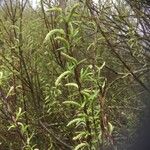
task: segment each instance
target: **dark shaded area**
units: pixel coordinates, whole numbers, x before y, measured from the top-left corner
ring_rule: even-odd
[[[131,150],[150,150],[150,115],[145,116],[142,120],[141,118],[142,125],[137,131],[138,137],[135,142],[131,148]]]
[[[146,5],[150,6],[150,0],[125,0],[129,3],[133,2],[138,3],[142,6],[145,5]]]
[[[140,97],[141,100],[145,105],[146,106],[144,111],[143,112],[140,117],[140,124],[138,125],[137,132],[136,131],[137,138],[133,140],[136,142],[134,142],[129,150],[150,150],[150,93],[149,93],[145,91],[143,95],[142,93],[141,99]],[[149,16],[150,0],[126,0],[126,2],[130,5],[133,10],[136,9],[138,9],[139,12],[139,9],[144,10],[145,16],[142,21],[143,21],[142,25],[144,26],[146,32],[145,36],[148,36],[149,38],[149,28],[150,30],[149,21]],[[145,84],[150,90],[150,72],[148,72],[147,75],[145,82]],[[146,45],[145,50],[148,51],[150,50],[149,43],[149,41],[147,41]],[[148,58],[148,62],[149,64],[149,60]],[[149,55],[148,56],[149,58]]]
[[[144,102],[146,107],[144,111],[143,110],[143,114],[141,114],[140,123],[140,124],[137,130],[136,135],[137,133],[137,138],[133,141],[135,141],[129,150],[150,150],[150,93],[145,92],[141,97],[141,101],[142,99],[143,101]]]

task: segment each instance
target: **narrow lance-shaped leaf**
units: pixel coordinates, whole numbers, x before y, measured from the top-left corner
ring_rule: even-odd
[[[101,70],[102,70],[106,63],[104,61],[103,63],[100,67],[96,66],[96,67],[98,70],[98,77],[100,77]]]
[[[69,49],[70,45],[69,47],[69,42],[64,38],[59,36],[54,39],[60,41],[64,44],[64,46],[67,48],[65,49]]]
[[[72,72],[69,71],[66,71],[60,75],[55,82],[55,86],[58,86],[63,77],[64,77]]]
[[[13,123],[12,125],[8,127],[8,131],[11,130],[11,129],[16,127]]]
[[[22,112],[22,108],[20,106],[19,109],[17,113],[16,114],[16,121],[26,112]]]
[[[88,145],[87,143],[82,143],[78,145],[77,145],[74,150],[78,150]]]
[[[72,22],[69,22],[70,35],[72,39],[74,37],[75,39],[75,37],[79,32],[80,29],[78,28],[74,29]]]
[[[0,72],[0,86],[2,84],[3,74],[3,72]]]
[[[79,5],[79,3],[78,3],[73,6],[69,15],[67,18],[67,22],[69,22],[73,15],[76,9]]]
[[[67,104],[72,105],[79,107],[80,107],[82,106],[78,103],[74,101],[67,101],[63,102],[63,104]]]
[[[103,63],[99,69],[101,70],[105,65],[105,62],[103,62]]]
[[[62,8],[58,7],[53,7],[47,10],[48,11],[53,11],[62,12]]]
[[[65,35],[65,33],[63,29],[54,29],[52,30],[47,34],[45,38],[44,43],[48,41],[54,34],[60,34]]]
[[[74,30],[73,26],[71,22],[69,22],[69,26],[71,37],[73,35],[74,31]]]
[[[78,85],[75,83],[67,83],[69,84],[65,84],[65,86],[70,86],[74,87],[78,89]]]
[[[11,86],[11,87],[8,92],[6,98],[7,99],[11,94],[12,91],[13,93],[14,86]]]
[[[87,60],[88,59],[84,59],[78,62],[78,65],[81,64]]]
[[[94,43],[92,43],[88,46],[87,51],[89,51],[93,46],[94,48]]]
[[[108,123],[108,129],[110,134],[112,134],[113,130],[114,130],[114,126],[109,122]]]
[[[83,122],[84,121],[83,118],[76,118],[72,120],[66,125],[69,126],[76,123]]]
[[[61,55],[68,59],[69,60],[70,60],[77,64],[77,60],[74,58],[62,52],[61,51]]]
[[[79,134],[74,137],[73,136],[73,140],[80,140],[83,136],[84,138],[87,133],[83,131],[84,132],[80,132]]]

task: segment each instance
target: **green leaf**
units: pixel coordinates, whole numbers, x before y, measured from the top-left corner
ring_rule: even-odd
[[[81,91],[82,94],[88,97],[92,96],[91,95],[91,90],[85,89]]]
[[[81,106],[81,108],[85,108],[84,107],[86,104],[86,102],[84,101]]]
[[[31,141],[34,135],[34,133],[32,133],[27,139],[27,144],[30,145],[30,141]]]
[[[71,22],[70,21],[75,11],[80,4],[78,3],[76,3],[72,8],[70,12],[70,13],[67,18],[67,22]]]
[[[93,46],[94,48],[94,43],[92,43],[88,46],[87,51],[89,51]]]
[[[91,100],[94,100],[97,96],[99,94],[99,90],[95,90],[94,92],[90,97]]]
[[[69,126],[73,124],[78,123],[83,121],[83,118],[76,118],[72,120],[66,125]]]
[[[78,150],[85,147],[85,146],[89,146],[88,145],[87,143],[81,143],[77,145],[74,150]]]
[[[14,86],[11,86],[6,96],[6,99],[10,96],[14,89]]]
[[[113,130],[114,130],[114,126],[109,122],[108,123],[108,129],[110,134],[112,134]]]
[[[4,72],[0,72],[0,85],[2,85],[3,73]]]
[[[69,84],[65,84],[65,86],[70,86],[74,87],[78,89],[78,85],[75,83],[67,83]]]
[[[66,48],[67,49],[69,49],[70,46],[69,43],[65,38],[59,36],[54,39],[57,40],[58,40],[62,42]]]
[[[102,67],[104,67],[106,63],[104,61],[103,63],[99,69],[100,70],[104,68]]]
[[[69,22],[69,26],[71,37],[73,37],[74,31],[74,30],[73,26],[71,22]]]
[[[77,64],[77,60],[74,58],[62,52],[61,51],[61,55],[68,59],[69,60],[70,60]]]
[[[53,11],[62,12],[62,8],[58,7],[53,7],[47,10],[48,11]]]
[[[17,121],[22,114],[22,108],[20,106],[19,109],[17,113],[16,114],[16,119]]]
[[[103,63],[100,67],[96,66],[96,67],[98,71],[98,77],[100,77],[101,70],[103,69],[106,63],[104,61]]]
[[[11,130],[11,129],[17,127],[15,125],[11,125],[8,129],[8,131]]]
[[[87,60],[88,59],[84,59],[78,62],[78,65],[81,64]]]
[[[26,133],[29,126],[30,125],[21,125],[21,131],[23,134]]]
[[[66,71],[60,75],[55,82],[55,86],[58,86],[63,77],[64,77],[72,72],[69,71]]]
[[[65,51],[67,49],[65,47],[61,47],[56,50],[58,51]]]
[[[86,137],[84,136],[88,133],[84,132],[80,132],[79,134],[74,137],[73,136],[73,140],[79,140],[83,137]]]
[[[72,22],[69,22],[70,36],[72,38],[75,40],[76,39],[77,41],[77,38],[75,37],[79,32],[79,28],[74,29]]]
[[[69,104],[79,107],[80,107],[82,106],[78,103],[74,101],[66,101],[62,103],[65,104]]]
[[[65,33],[63,29],[54,29],[52,30],[47,34],[45,38],[44,43],[48,41],[54,34],[60,34],[65,35]]]

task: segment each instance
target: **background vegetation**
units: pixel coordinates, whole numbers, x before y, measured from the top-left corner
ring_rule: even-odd
[[[149,75],[150,65],[150,52],[149,48],[150,44],[150,30],[149,1],[127,1],[123,0],[109,1],[100,1],[96,3],[91,0],[68,1],[62,0],[57,0],[53,1],[47,0],[41,0],[38,4],[36,8],[31,6],[29,0],[5,0],[1,1],[0,14],[0,119],[0,149],[5,150],[18,150],[22,149],[29,150],[98,150],[126,150],[131,148],[133,143],[137,141],[139,135],[137,129],[143,130],[140,126],[143,118],[149,114],[149,104],[148,97],[150,81]]]

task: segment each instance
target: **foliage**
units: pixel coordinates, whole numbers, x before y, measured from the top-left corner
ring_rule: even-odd
[[[33,9],[27,0],[19,1],[10,1],[2,2],[0,10],[0,115],[1,119],[0,124],[0,149],[17,149],[34,150],[38,149],[61,150],[76,150],[119,149],[123,150],[128,148],[132,143],[127,142],[136,137],[136,128],[139,124],[139,117],[144,111],[145,101],[140,100],[145,90],[150,93],[149,84],[149,36],[149,19],[147,16],[147,10],[143,9],[139,12],[137,8],[138,4],[133,7],[132,3],[127,3],[124,1],[108,2],[110,3],[103,2],[95,3],[91,0],[75,1],[68,2],[59,0],[59,1],[52,3],[45,0],[41,0],[37,8]]]

